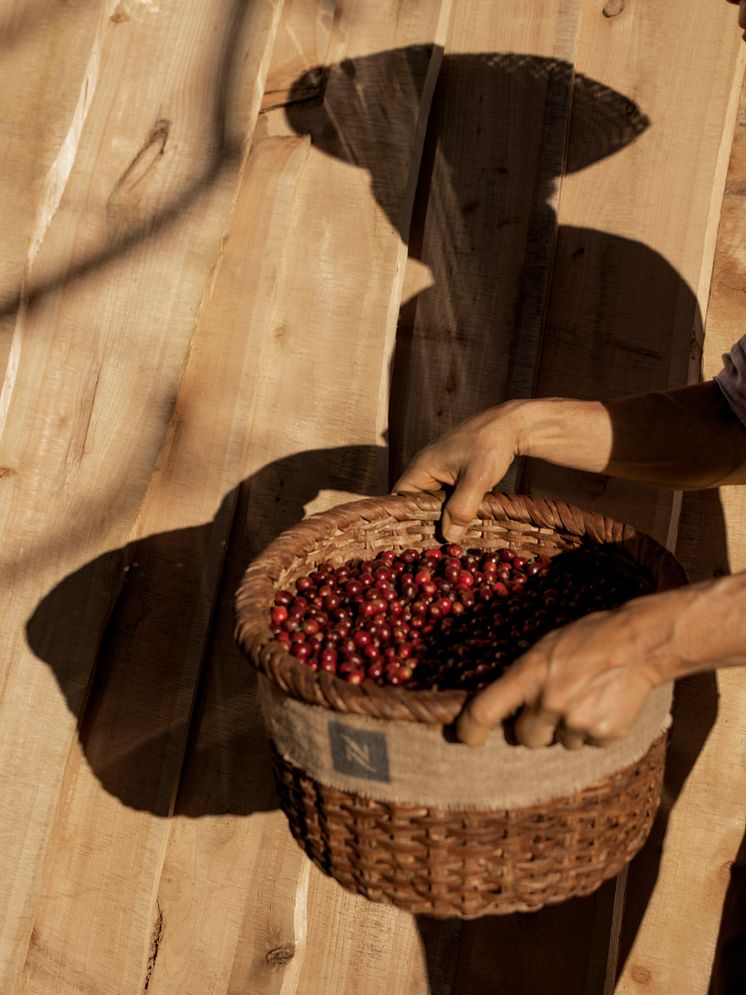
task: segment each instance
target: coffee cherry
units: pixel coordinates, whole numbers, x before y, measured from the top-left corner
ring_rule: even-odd
[[[589,545],[548,558],[505,548],[486,551],[449,544],[441,548],[429,547],[424,552],[383,550],[372,560],[353,559],[338,567],[324,562],[296,581],[295,591],[284,589],[276,593],[269,613],[273,638],[307,667],[339,675],[348,682],[422,688],[459,687],[475,691],[500,676],[507,666],[547,632],[589,612],[615,607],[628,599],[654,590],[650,580],[628,556],[616,548]]]

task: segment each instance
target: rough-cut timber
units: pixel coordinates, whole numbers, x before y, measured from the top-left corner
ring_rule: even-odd
[[[666,805],[652,846],[615,885],[543,913],[462,922],[419,919],[346,893],[302,857],[277,810],[252,675],[232,643],[232,596],[246,562],[284,527],[347,496],[382,492],[420,444],[472,410],[531,389],[588,396],[695,377],[741,65],[737,9],[725,2],[565,0],[469,4],[462,0],[91,0],[85,3],[17,0],[0,13],[0,550],[2,661],[0,668],[0,989],[3,993],[373,995],[463,995],[508,989],[527,995],[607,995],[640,990],[705,994],[729,872],[742,835],[740,749],[744,684],[737,672],[721,675],[717,722],[714,678],[682,687]],[[741,329],[743,149],[736,145],[704,344],[706,375]],[[733,489],[685,502],[679,550],[695,575],[746,567],[740,491]],[[674,542],[678,503],[666,496],[529,466],[523,484],[632,521]]]
[[[255,120],[261,94],[257,86],[278,5],[255,4],[244,20],[244,4],[226,1],[215,6],[99,5],[99,15],[79,82],[83,110],[69,118],[69,176],[54,204],[42,203],[49,224],[24,277],[3,390],[3,544],[4,574],[14,594],[2,607],[8,661],[2,703],[3,808],[18,813],[17,829],[3,838],[3,948],[1,989],[36,992],[78,986],[103,993],[140,990],[167,827],[163,822],[177,785],[199,656],[188,627],[193,617],[205,630],[220,569],[193,555],[186,584],[177,547],[125,545],[160,529],[189,526],[215,512],[209,492],[198,495],[208,509],[194,508],[178,486],[153,510],[161,469],[158,455],[169,426],[195,321],[229,217],[241,149],[237,136],[248,126],[252,90]],[[153,625],[161,598],[185,599],[182,637],[192,653],[183,663],[161,657],[173,633]],[[141,550],[146,579],[123,586],[128,567],[136,578]],[[192,578],[207,566],[203,591]]]
[[[733,127],[733,110],[743,68],[738,58],[741,40],[730,19],[731,8],[697,5],[684,26],[675,10],[664,3],[629,3],[617,17],[604,17],[599,3],[585,3],[576,56],[576,71],[605,83],[612,79],[614,88],[628,97],[627,106],[615,109],[623,117],[643,117],[645,124],[640,136],[618,152],[565,176],[558,213],[559,230],[550,301],[535,388],[537,394],[598,398],[683,385],[699,378],[703,328],[720,203]],[[588,474],[529,464],[520,482],[531,493],[563,495],[629,521],[663,541],[676,542],[677,501],[673,494]],[[570,131],[570,166],[573,147],[589,142],[588,109],[576,101]],[[708,75],[708,87],[701,87],[702,73]]]
[[[706,992],[713,965],[719,977],[718,995],[728,991],[718,950],[718,936],[727,937],[745,924],[724,906],[736,860],[735,878],[743,879],[746,856],[743,798],[746,791],[746,769],[743,763],[743,716],[746,705],[746,676],[739,668],[688,679],[681,684],[676,715],[678,730],[669,752],[666,800],[650,843],[630,868],[627,905],[621,933],[619,995],[637,995],[644,980],[651,995],[662,995],[674,991]],[[722,356],[744,333],[742,296],[746,285],[746,258],[743,235],[744,192],[746,188],[746,89],[742,94],[723,202],[707,316],[702,375],[710,378],[722,368]],[[746,569],[746,495],[741,487],[726,487],[719,490],[684,494],[677,552],[693,580],[698,580]],[[658,849],[662,840],[664,849],[658,868]],[[671,909],[677,912],[672,924]]]
[[[339,10],[329,36],[328,4],[292,4],[283,11],[266,87],[273,93],[287,85],[289,62],[295,73],[283,105],[267,97],[210,297],[187,367],[207,385],[220,382],[244,413],[224,435],[242,445],[240,504],[206,666],[203,703],[176,811],[193,816],[227,811],[252,816],[227,822],[215,847],[212,819],[177,820],[167,852],[158,898],[167,918],[180,925],[164,939],[149,991],[181,991],[208,962],[214,991],[342,990],[427,992],[414,922],[402,913],[355,899],[309,865],[291,838],[275,799],[253,681],[232,640],[233,592],[250,556],[309,509],[335,503],[343,496],[378,492],[386,476],[386,450],[380,437],[380,397],[385,395],[406,250],[400,232],[406,231],[430,99],[440,60],[447,4],[407,4],[406,16],[396,17],[396,3]],[[385,149],[392,172],[385,192],[398,224],[386,223],[369,191],[370,175],[358,160],[375,152],[376,135],[363,115],[376,109],[391,113]],[[201,347],[202,329],[240,344],[248,366],[244,382],[232,381],[230,363],[217,378],[211,369],[212,346]],[[330,158],[324,144],[330,117],[340,130],[347,155]],[[357,65],[365,106],[350,104],[350,74],[345,58]],[[227,877],[239,895],[257,895],[257,902],[226,902],[224,891],[211,886]],[[364,75],[380,51],[393,53],[383,73]],[[180,869],[201,854],[188,878]],[[391,958],[389,942],[401,947],[403,955]],[[323,38],[323,45],[306,47],[308,38]],[[293,59],[289,39],[301,43]],[[388,938],[378,946],[369,937]]]
[[[573,61],[581,3],[569,2],[541,8],[537,4],[455,5],[433,107],[412,225],[410,255],[430,268],[432,285],[403,308],[397,338],[390,409],[392,474],[395,478],[422,444],[459,421],[504,397],[530,394],[537,360],[556,231],[556,182],[563,169],[572,90]]]

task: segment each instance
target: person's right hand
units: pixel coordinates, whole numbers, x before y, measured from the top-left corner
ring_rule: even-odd
[[[410,464],[393,488],[394,493],[413,493],[438,489],[444,485],[453,486],[453,493],[444,506],[441,527],[446,541],[457,542],[474,519],[483,496],[503,478],[515,456],[521,455],[520,427],[517,412],[521,401],[510,401],[489,409],[463,422],[423,448]]]
[[[692,595],[676,591],[639,597],[612,611],[597,611],[546,634],[509,667],[503,675],[471,699],[457,721],[457,738],[473,747],[483,745],[491,728],[520,709],[513,731],[519,743],[532,748],[549,746],[556,740],[573,749],[588,743],[604,746],[627,735],[652,689],[677,675],[687,665],[675,641],[676,623]]]

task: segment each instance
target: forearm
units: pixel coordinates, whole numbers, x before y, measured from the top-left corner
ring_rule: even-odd
[[[746,430],[732,413],[715,383],[709,382],[666,392],[654,392],[602,402],[552,398],[513,402],[512,417],[516,420],[519,453],[560,465],[665,487],[696,489],[746,481]]]
[[[746,665],[746,572],[687,586],[657,595],[641,598],[628,603],[619,610],[620,622],[627,633],[627,639],[638,652],[652,683],[657,684],[710,669]]]

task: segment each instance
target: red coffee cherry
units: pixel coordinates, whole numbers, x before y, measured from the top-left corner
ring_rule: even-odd
[[[499,677],[506,667],[549,630],[590,612],[615,606],[655,588],[636,563],[616,548],[589,545],[548,558],[506,548],[483,550],[448,544],[441,548],[382,550],[371,560],[351,559],[340,566],[322,562],[294,583],[295,590],[283,589],[276,593],[269,611],[271,636],[306,667],[337,675],[352,684],[372,684],[422,688],[462,688],[476,691]]]

